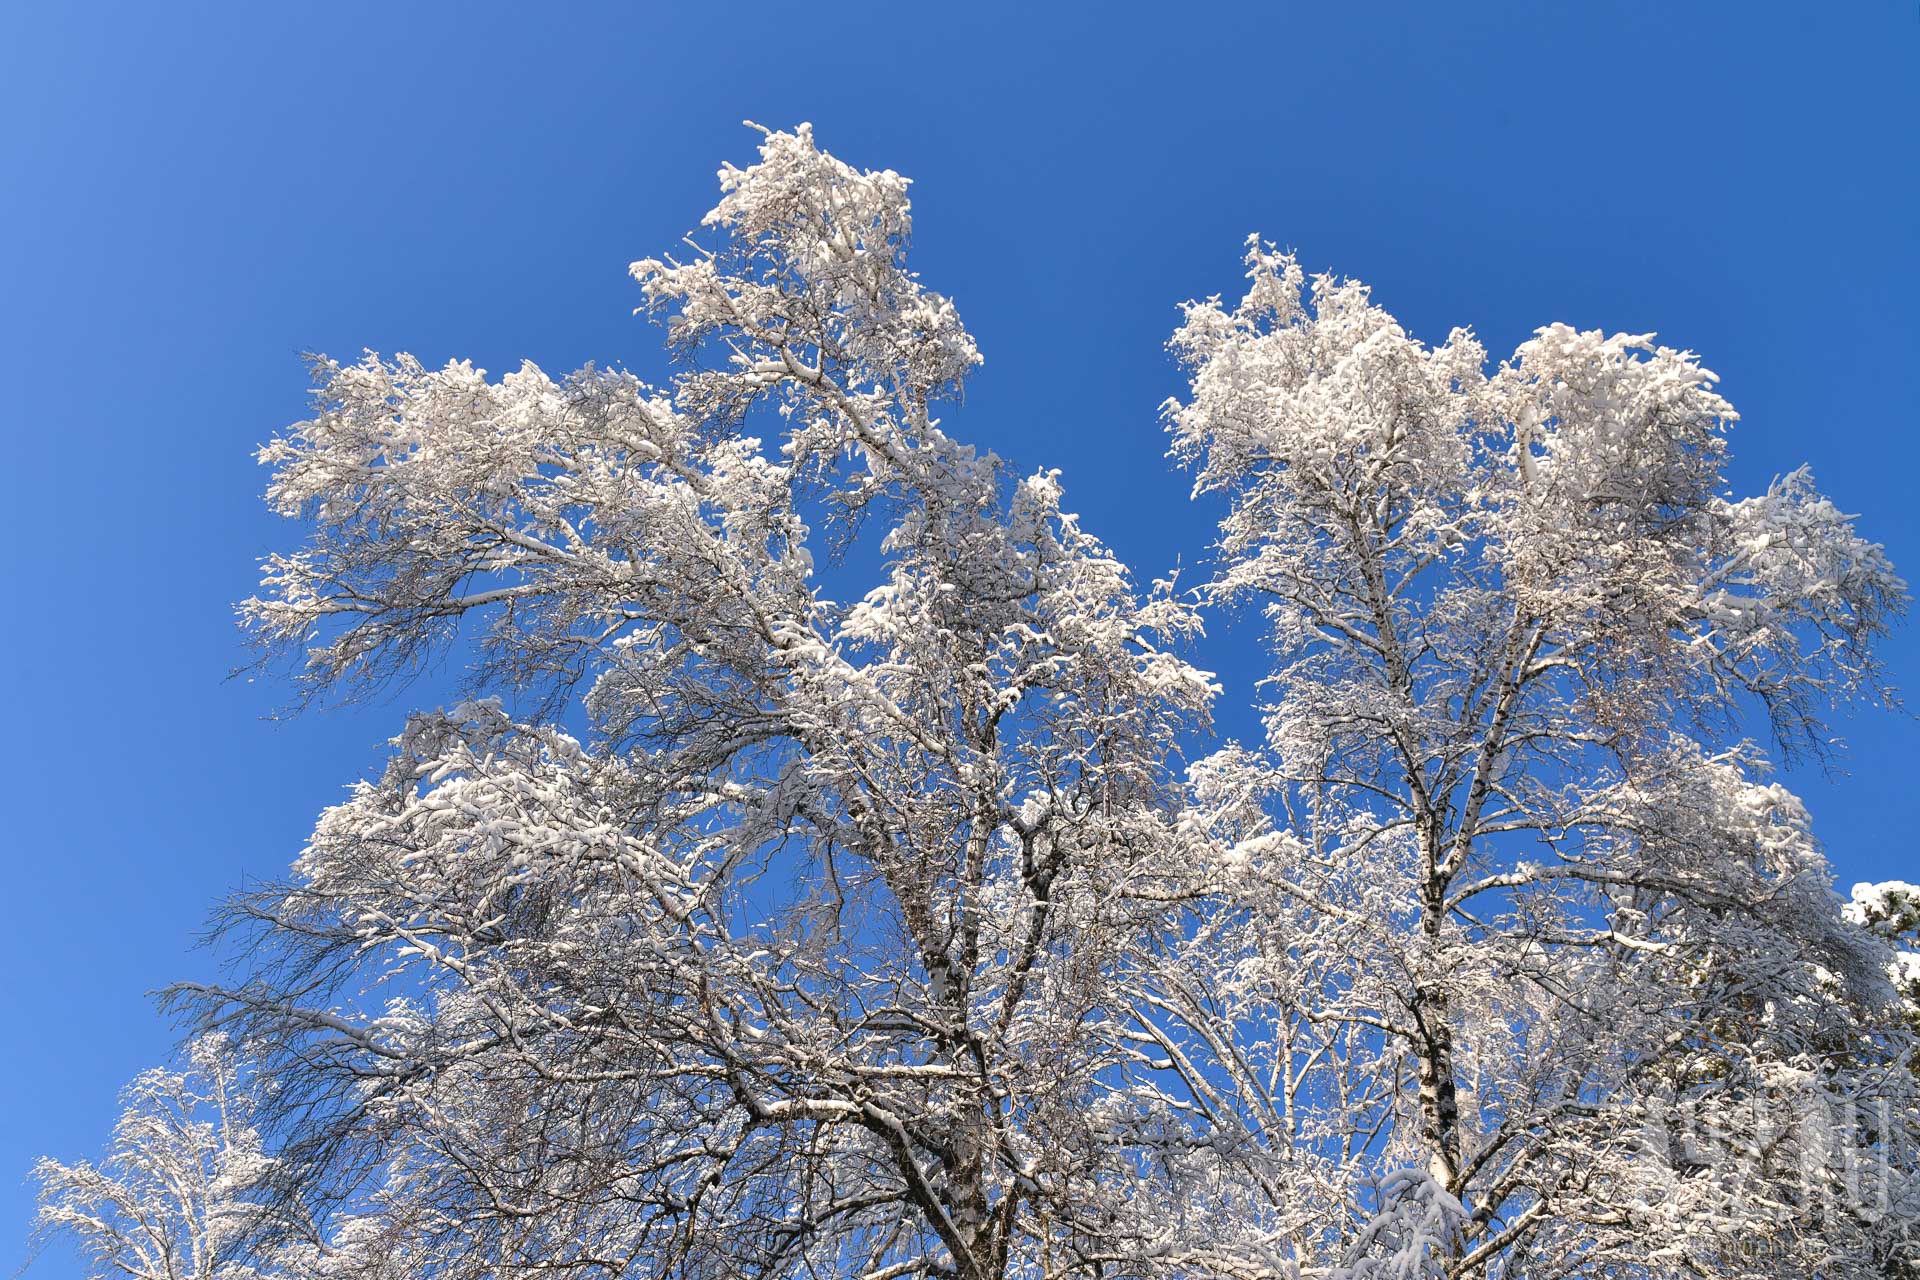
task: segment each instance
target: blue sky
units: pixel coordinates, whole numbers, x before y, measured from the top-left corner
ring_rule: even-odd
[[[671,247],[713,201],[716,165],[752,155],[745,117],[780,127],[807,119],[837,155],[916,178],[916,266],[956,302],[988,359],[950,428],[1019,462],[1062,467],[1071,506],[1144,575],[1202,555],[1210,523],[1165,461],[1155,406],[1180,383],[1161,347],[1181,299],[1235,288],[1242,240],[1255,229],[1298,249],[1305,265],[1359,276],[1421,338],[1471,324],[1497,353],[1548,321],[1647,332],[1701,352],[1744,417],[1734,437],[1736,486],[1749,491],[1802,461],[1916,581],[1920,292],[1920,10],[1912,0],[1777,4],[1726,4],[598,6],[12,6],[0,20],[0,409],[12,482],[4,510],[5,864],[12,901],[0,951],[0,1268],[24,1256],[32,1157],[90,1155],[106,1135],[119,1082],[165,1055],[172,1037],[144,993],[209,969],[194,935],[220,894],[285,868],[319,808],[337,798],[433,682],[381,705],[268,722],[285,689],[222,678],[244,655],[230,619],[262,553],[295,538],[260,506],[252,449],[304,409],[303,350],[409,349],[432,364],[458,354],[500,372],[527,356],[558,372],[593,358],[660,376],[658,332],[636,317],[627,262]],[[1883,711],[1843,721],[1846,775],[1794,774],[1845,882],[1920,873],[1909,831],[1920,723]],[[1201,655],[1243,700],[1253,672],[1230,634]],[[1920,686],[1920,640],[1910,625],[1886,649],[1896,683]],[[57,1251],[34,1274],[77,1274]]]

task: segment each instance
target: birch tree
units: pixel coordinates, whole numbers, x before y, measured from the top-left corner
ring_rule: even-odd
[[[272,558],[244,620],[268,647],[299,651],[310,696],[381,686],[465,633],[480,651],[474,700],[412,718],[384,775],[323,816],[290,884],[238,907],[258,946],[252,982],[189,992],[210,1022],[257,1046],[303,1119],[285,1157],[308,1193],[381,1201],[420,1274],[617,1273],[995,1277],[1035,1267],[1129,1192],[1135,1152],[1101,978],[1139,902],[1140,868],[1166,856],[1171,741],[1206,717],[1211,681],[1165,648],[1198,633],[1197,615],[1162,583],[1141,588],[1063,506],[1056,472],[1023,475],[946,435],[938,415],[980,359],[952,304],[909,273],[907,181],[839,163],[802,131],[767,134],[756,165],[721,172],[722,198],[682,257],[637,261],[632,274],[687,368],[668,393],[592,366],[557,380],[529,365],[495,381],[465,363],[431,371],[406,358],[317,363],[316,414],[265,448],[276,509],[315,522],[305,549]],[[814,565],[862,523],[879,527],[880,584],[849,603],[825,598]]]
[[[1166,1011],[1154,1033],[1181,1045],[1196,1092],[1231,1074],[1235,1110],[1280,1157],[1287,1256],[1348,1273],[1466,1275],[1876,1275],[1913,1216],[1913,1097],[1889,997],[1887,948],[1843,919],[1804,805],[1776,781],[1743,726],[1756,718],[1781,751],[1823,751],[1823,708],[1879,689],[1873,644],[1906,600],[1889,562],[1798,470],[1743,501],[1725,496],[1726,432],[1737,416],[1693,355],[1635,336],[1544,327],[1494,370],[1470,331],[1429,349],[1408,336],[1360,283],[1305,275],[1293,257],[1252,239],[1243,298],[1189,304],[1171,345],[1192,373],[1190,391],[1165,407],[1176,456],[1228,502],[1211,599],[1261,609],[1273,653],[1264,747],[1203,762],[1199,812],[1219,848],[1220,889],[1153,990]]]
[[[208,1036],[193,1044],[179,1070],[157,1068],[141,1073],[122,1091],[122,1110],[105,1157],[97,1163],[40,1160],[32,1173],[40,1188],[36,1230],[44,1237],[66,1236],[94,1274],[148,1280],[246,1280],[259,1274],[237,1256],[260,1220],[271,1163],[253,1119],[258,1095],[221,1036]]]

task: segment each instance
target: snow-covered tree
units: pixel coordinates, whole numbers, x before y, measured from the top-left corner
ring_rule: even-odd
[[[907,180],[842,164],[801,129],[768,133],[681,256],[634,263],[644,309],[664,322],[680,372],[665,389],[593,365],[563,377],[392,359],[316,360],[315,412],[263,449],[273,507],[311,530],[241,611],[268,654],[293,658],[303,699],[351,698],[402,680],[454,646],[475,656],[463,702],[410,718],[383,773],[323,814],[288,883],[234,902],[235,980],[175,991],[176,1006],[254,1054],[261,1166],[246,1198],[276,1211],[225,1254],[289,1277],[617,1276],[939,1278],[1600,1276],[1893,1274],[1914,1209],[1912,1047],[1889,977],[1897,928],[1844,917],[1807,816],[1738,727],[1756,709],[1785,750],[1821,750],[1825,705],[1878,688],[1872,645],[1906,598],[1886,559],[1798,471],[1746,502],[1721,494],[1728,407],[1693,358],[1640,339],[1545,329],[1493,374],[1469,334],[1424,349],[1352,284],[1316,280],[1256,240],[1244,302],[1191,304],[1174,343],[1193,385],[1168,411],[1176,454],[1229,501],[1217,578],[1197,595],[1135,579],[1065,507],[1058,472],[1018,473],[945,430],[979,354],[951,304],[909,272]],[[1275,653],[1266,744],[1183,757],[1208,731],[1216,684],[1187,660],[1205,607],[1263,606]]]
[[[211,1034],[193,1043],[180,1070],[154,1068],[137,1076],[122,1093],[123,1109],[105,1157],[98,1163],[40,1160],[33,1172],[39,1187],[38,1233],[70,1240],[94,1273],[148,1280],[247,1280],[260,1274],[239,1255],[260,1217],[271,1163],[253,1120],[255,1096],[223,1037]]]
[[[254,981],[203,996],[212,1021],[283,1052],[266,1060],[301,1121],[284,1156],[324,1193],[380,1200],[421,1274],[473,1276],[522,1271],[1001,1276],[1099,1233],[1136,1178],[1138,1116],[1105,982],[1170,850],[1170,741],[1204,719],[1212,683],[1164,647],[1197,632],[1196,614],[1159,583],[1145,590],[1064,509],[1054,472],[1021,476],[945,434],[938,415],[980,358],[950,303],[907,271],[907,181],[842,165],[800,132],[767,134],[757,165],[724,171],[709,243],[684,260],[646,259],[632,271],[688,367],[667,395],[603,368],[554,379],[529,365],[495,382],[465,363],[428,371],[408,358],[320,364],[316,415],[264,449],[275,507],[318,524],[304,551],[272,559],[245,619],[268,645],[302,649],[311,692],[363,687],[403,673],[462,631],[480,648],[475,701],[412,719],[385,774],[324,815],[290,885],[241,908],[261,929]],[[814,547],[847,543],[862,520],[884,529],[880,585],[849,603],[825,598]]]
[[[1495,370],[1466,330],[1430,350],[1409,337],[1360,284],[1304,274],[1293,258],[1253,239],[1243,299],[1190,304],[1171,345],[1193,373],[1189,394],[1166,407],[1176,455],[1197,470],[1197,489],[1227,496],[1214,600],[1258,604],[1270,624],[1273,667],[1264,752],[1230,751],[1200,765],[1196,813],[1219,848],[1220,891],[1156,982],[1171,998],[1161,1034],[1179,1048],[1197,1091],[1234,1076],[1231,1107],[1280,1158],[1288,1254],[1374,1275],[1382,1223],[1423,1222],[1422,1262],[1391,1274],[1874,1275],[1911,1219],[1914,1100],[1889,999],[1886,947],[1844,921],[1804,806],[1774,781],[1740,724],[1758,711],[1784,751],[1823,748],[1822,707],[1877,688],[1872,645],[1906,597],[1886,558],[1798,470],[1745,501],[1724,497],[1725,432],[1736,416],[1695,358],[1642,337],[1544,327]]]
[[[1920,1032],[1920,887],[1903,881],[1855,884],[1844,913],[1849,921],[1869,930],[1895,948],[1890,972],[1911,1024]]]

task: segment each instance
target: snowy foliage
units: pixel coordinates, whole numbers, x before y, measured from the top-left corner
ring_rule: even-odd
[[[410,717],[383,774],[322,815],[288,882],[231,905],[239,980],[176,990],[173,1002],[253,1066],[202,1067],[259,1113],[233,1127],[153,1129],[139,1117],[205,1106],[186,1076],[143,1076],[104,1171],[43,1164],[47,1228],[74,1234],[103,1275],[139,1253],[133,1221],[193,1243],[188,1263],[142,1261],[138,1276],[461,1277],[1256,1277],[1899,1276],[1919,1195],[1913,1042],[1897,1000],[1920,907],[1909,886],[1864,886],[1844,913],[1807,814],[1739,728],[1756,709],[1783,751],[1822,750],[1824,707],[1878,690],[1873,643],[1906,602],[1904,585],[1801,470],[1744,502],[1722,492],[1729,406],[1693,357],[1642,338],[1547,327],[1494,370],[1470,333],[1423,348],[1353,283],[1315,277],[1256,238],[1243,300],[1190,303],[1172,344],[1192,383],[1166,410],[1175,456],[1228,502],[1215,580],[1195,594],[1136,580],[1064,507],[1058,472],[1015,473],[942,425],[980,356],[952,305],[908,271],[908,181],[840,163],[801,129],[766,133],[756,164],[720,171],[722,197],[685,254],[631,267],[684,370],[666,389],[591,365],[565,377],[380,358],[316,362],[315,414],[263,448],[272,506],[311,530],[303,548],[270,558],[242,620],[314,700],[378,690],[458,644],[476,655],[468,701]],[[1204,609],[1250,603],[1271,623],[1266,742],[1184,759],[1220,690],[1188,660]],[[879,556],[878,581],[859,599],[830,599],[824,566],[855,546]]]
[[[1821,707],[1876,688],[1872,643],[1906,598],[1886,559],[1798,471],[1745,502],[1720,496],[1730,407],[1692,356],[1637,337],[1545,327],[1493,371],[1467,331],[1431,350],[1410,339],[1360,284],[1304,275],[1292,258],[1253,240],[1244,299],[1190,304],[1171,345],[1191,370],[1190,394],[1165,408],[1176,455],[1230,502],[1213,599],[1258,604],[1271,624],[1273,667],[1265,753],[1228,752],[1201,775],[1232,802],[1198,810],[1230,875],[1232,909],[1197,917],[1178,981],[1203,997],[1181,1012],[1179,1034],[1190,1043],[1219,1025],[1266,1028],[1240,1047],[1267,1088],[1237,1090],[1232,1103],[1283,1160],[1318,1172],[1288,1181],[1279,1212],[1302,1260],[1328,1256],[1328,1223],[1384,1206],[1368,1189],[1382,1168],[1421,1167],[1464,1214],[1427,1253],[1442,1274],[1871,1275],[1898,1248],[1915,1208],[1913,1082],[1890,1002],[1885,944],[1843,919],[1805,809],[1733,730],[1758,707],[1785,751],[1822,747]],[[1224,1075],[1219,1053],[1194,1078]],[[1351,1236],[1366,1250],[1377,1219]]]
[[[122,1093],[123,1109],[106,1156],[98,1163],[65,1164],[43,1158],[33,1170],[40,1189],[39,1233],[71,1237],[94,1274],[127,1276],[144,1280],[250,1280],[262,1273],[246,1260],[241,1249],[262,1219],[263,1190],[274,1165],[253,1122],[256,1095],[223,1037],[214,1034],[194,1042],[180,1071],[156,1068],[138,1075]]]

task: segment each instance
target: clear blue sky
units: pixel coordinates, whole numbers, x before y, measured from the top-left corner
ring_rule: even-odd
[[[319,810],[366,768],[424,686],[385,705],[268,724],[276,689],[222,678],[242,658],[229,607],[252,588],[255,557],[295,535],[265,514],[250,450],[304,409],[303,350],[409,349],[431,363],[463,355],[499,372],[530,356],[555,372],[594,358],[659,376],[658,332],[634,316],[628,261],[669,248],[712,202],[718,162],[752,155],[743,117],[782,127],[806,119],[843,159],[915,177],[918,268],[956,301],[988,359],[952,429],[1026,465],[1061,466],[1072,506],[1142,572],[1200,554],[1209,528],[1165,463],[1155,407],[1179,382],[1161,347],[1180,299],[1235,287],[1242,239],[1254,229],[1297,248],[1307,266],[1358,275],[1422,338],[1470,323],[1499,352],[1547,321],[1646,332],[1702,352],[1745,417],[1735,436],[1737,484],[1749,490],[1802,461],[1918,581],[1920,114],[1920,8],[1914,0],[1745,3],[789,6],[126,6],[15,4],[0,12],[0,399],[10,481],[0,652],[7,702],[0,756],[9,901],[0,960],[0,1268],[22,1254],[32,1157],[90,1155],[106,1135],[119,1082],[164,1055],[172,1038],[143,993],[209,967],[192,942],[211,902],[246,878],[280,873]],[[1886,712],[1847,721],[1848,776],[1797,775],[1842,878],[1920,877],[1911,839],[1920,724]],[[1920,632],[1907,627],[1888,650],[1897,682],[1920,686]],[[1253,672],[1231,638],[1203,653],[1243,699]],[[70,1258],[52,1252],[35,1274],[72,1275]]]

